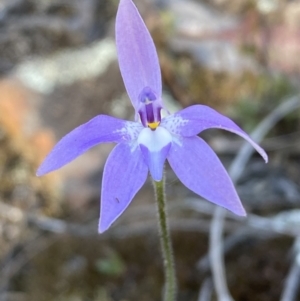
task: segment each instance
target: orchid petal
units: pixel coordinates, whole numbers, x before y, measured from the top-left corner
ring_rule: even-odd
[[[137,147],[133,150],[129,143],[122,143],[117,145],[110,154],[107,160],[104,168],[101,198],[101,206],[99,226],[99,233],[101,233],[108,229],[113,222],[123,213],[146,180],[148,172],[148,168],[144,162],[140,149]]]
[[[142,130],[138,138],[138,143],[143,154],[144,159],[149,169],[150,173],[152,177],[155,181],[161,181],[163,174],[163,169],[164,163],[168,155],[172,140],[171,134],[165,129],[159,126],[154,132],[150,128],[146,128]]]
[[[161,125],[170,131],[171,133],[185,137],[189,137],[194,136],[203,131],[210,128],[217,128],[229,131],[234,133],[240,136],[248,141],[257,151],[263,158],[268,163],[268,157],[264,150],[250,138],[250,136],[246,133],[239,127],[230,119],[207,106],[201,105],[193,105],[178,112],[173,115],[167,117],[162,121]]]
[[[152,38],[137,9],[133,2],[130,0],[121,0],[119,6],[116,19],[116,40],[120,69],[127,92],[136,111],[138,110],[139,96],[145,87],[150,87],[156,96],[157,99],[161,99],[162,88],[160,67],[155,47]]]
[[[37,175],[40,176],[60,168],[61,167],[78,157],[92,147],[100,143],[111,142],[118,142],[129,141],[137,139],[139,133],[143,127],[138,123],[126,121],[108,116],[104,115],[99,115],[92,119],[88,122],[76,128],[60,140],[52,150],[38,169]]]
[[[214,203],[227,209],[240,216],[245,216],[246,214],[244,209],[237,194],[233,184],[228,174],[217,156],[205,141],[198,137],[191,137],[187,138],[181,138],[178,142],[173,143],[169,153],[168,160],[175,173],[183,184],[191,190],[202,197]]]

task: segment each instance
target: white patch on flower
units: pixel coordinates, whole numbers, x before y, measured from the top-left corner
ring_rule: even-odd
[[[173,141],[172,136],[169,131],[162,127],[159,127],[154,131],[149,128],[144,128],[140,133],[138,139],[138,144],[141,145],[141,144],[148,148],[149,152],[158,152],[170,143]]]
[[[136,149],[138,146],[139,145],[137,140],[133,140],[129,142],[130,150],[132,154]]]
[[[182,146],[182,138],[179,136],[172,135],[172,142],[180,146]]]
[[[180,135],[181,131],[181,128],[185,126],[189,121],[188,119],[184,119],[179,115],[174,114],[162,120],[161,125],[162,126],[167,129],[167,130],[173,134],[178,135]]]
[[[140,123],[130,122],[126,122],[125,126],[122,128],[115,131],[115,133],[119,133],[121,134],[124,141],[130,141],[137,140],[138,137],[143,128],[143,127]]]

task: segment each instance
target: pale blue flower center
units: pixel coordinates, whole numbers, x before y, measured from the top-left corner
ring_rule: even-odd
[[[170,143],[172,142],[172,137],[168,130],[162,127],[159,127],[154,131],[149,128],[144,128],[140,133],[138,139],[138,143],[139,145],[143,145],[152,153],[159,152],[166,146]]]

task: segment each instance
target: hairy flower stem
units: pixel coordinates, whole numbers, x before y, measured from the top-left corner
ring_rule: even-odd
[[[160,239],[162,251],[164,262],[165,282],[164,295],[164,301],[174,301],[176,297],[176,293],[177,289],[175,272],[174,259],[170,233],[167,221],[166,204],[166,200],[164,190],[164,180],[163,178],[160,182],[153,181],[154,185],[156,197],[157,205],[157,209],[159,224],[159,229]]]

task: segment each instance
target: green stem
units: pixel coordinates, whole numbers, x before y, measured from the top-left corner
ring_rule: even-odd
[[[177,288],[176,285],[176,281],[173,252],[171,240],[170,233],[167,221],[166,204],[164,189],[164,179],[158,182],[153,181],[155,190],[157,204],[157,208],[159,223],[159,229],[160,239],[163,256],[164,261],[165,281],[164,301],[174,301],[176,297],[176,292]]]

